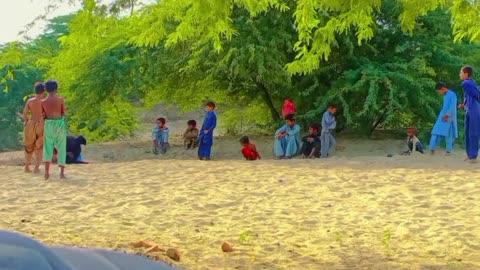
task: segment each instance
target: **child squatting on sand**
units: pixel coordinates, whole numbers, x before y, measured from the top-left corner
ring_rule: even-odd
[[[303,159],[307,159],[318,158],[320,157],[320,149],[321,145],[318,132],[319,128],[315,125],[310,125],[309,129],[309,133],[308,135],[303,137],[302,139],[302,143],[303,143],[300,151],[302,160]]]
[[[246,160],[254,160],[261,159],[260,155],[257,150],[255,145],[251,143],[248,136],[245,136],[240,139],[240,142],[242,146],[241,151]]]
[[[422,144],[418,138],[416,137],[416,133],[417,133],[415,128],[409,128],[407,131],[408,139],[407,137],[407,142],[408,150],[401,153],[403,155],[409,155],[418,152],[422,154],[424,153],[424,148]]]
[[[196,127],[197,124],[195,120],[189,120],[187,123],[187,128],[183,135],[184,141],[184,148],[187,150],[196,148],[198,145],[198,141],[199,131]]]

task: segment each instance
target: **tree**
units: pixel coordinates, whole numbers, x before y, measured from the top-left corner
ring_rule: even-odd
[[[41,79],[41,71],[34,67],[26,65],[19,65],[15,66],[5,65],[0,69],[0,78],[4,78],[0,82],[0,89],[5,89],[0,92],[0,132],[2,135],[2,139],[0,142],[0,150],[17,148],[20,144],[20,134],[22,127],[23,119],[21,119],[20,115],[12,112],[19,112],[23,110],[25,96],[33,92],[33,84],[30,82]],[[2,54],[0,50],[0,55]]]
[[[375,12],[382,8],[382,0],[364,0],[358,1],[336,0],[297,0],[293,6],[292,1],[264,0],[253,1],[237,0],[207,1],[203,0],[165,0],[156,5],[149,8],[142,26],[143,32],[135,40],[136,44],[149,45],[158,45],[162,39],[166,37],[166,45],[170,46],[185,41],[191,41],[194,47],[198,44],[210,42],[217,52],[221,51],[223,42],[232,39],[238,32],[233,23],[234,13],[235,8],[244,9],[251,17],[260,16],[272,9],[277,9],[281,11],[293,10],[295,21],[295,27],[298,33],[298,41],[294,47],[296,54],[296,60],[287,65],[289,73],[295,74],[310,73],[319,68],[321,62],[328,59],[332,51],[332,47],[336,42],[337,35],[352,33],[360,45],[374,37],[374,29],[378,23],[375,19]],[[465,38],[475,41],[480,35],[480,20],[479,15],[480,5],[477,1],[454,0],[450,1],[440,0],[429,0],[420,2],[415,0],[396,0],[402,9],[398,16],[402,31],[411,32],[415,29],[417,18],[440,7],[450,12],[452,17],[455,40],[459,42]],[[176,22],[175,31],[168,31],[169,22]]]
[[[307,94],[320,97],[315,109],[309,111],[306,116],[311,119],[318,118],[326,107],[326,103],[333,101],[339,102],[344,121],[350,129],[360,129],[362,133],[371,134],[378,126],[391,127],[403,127],[415,124],[419,128],[429,129],[435,118],[441,100],[433,90],[435,81],[442,80],[455,87],[458,70],[465,62],[478,62],[478,56],[467,53],[467,48],[478,47],[478,45],[454,44],[450,36],[449,14],[441,10],[437,10],[419,18],[415,30],[411,36],[402,32],[402,22],[398,19],[401,9],[398,1],[386,0],[382,2],[382,9],[373,14],[376,22],[373,39],[361,45],[353,44],[355,37],[349,35],[350,44],[343,38],[336,38],[341,42],[331,60],[323,65],[334,64],[335,70],[339,77],[332,79],[333,83],[326,83],[327,87],[318,87],[322,82],[317,80],[317,91]],[[326,72],[313,72],[319,77],[326,76],[333,71]],[[344,62],[338,62],[338,53],[343,53]]]

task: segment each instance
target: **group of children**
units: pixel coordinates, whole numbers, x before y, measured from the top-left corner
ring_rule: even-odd
[[[435,87],[437,93],[443,96],[443,106],[439,113],[436,121],[432,129],[429,147],[431,155],[435,154],[436,149],[441,141],[445,141],[446,151],[446,155],[450,155],[453,149],[455,139],[458,138],[457,108],[465,110],[465,142],[467,158],[465,160],[473,163],[477,162],[479,148],[480,134],[480,90],[477,85],[472,79],[473,73],[473,68],[469,66],[465,66],[461,68],[459,75],[462,81],[462,85],[464,96],[463,102],[457,105],[457,96],[455,92],[448,88],[446,84],[442,82],[438,82]],[[408,150],[401,154],[408,155],[415,153],[424,154],[424,146],[417,137],[415,128],[408,128],[407,133],[408,137],[407,142]]]
[[[285,118],[286,124],[277,130],[275,134],[274,153],[276,159],[289,159],[299,154],[304,159],[321,158],[325,158],[329,157],[331,149],[336,143],[333,133],[336,126],[335,114],[337,110],[336,106],[332,104],[329,105],[322,117],[321,127],[312,123],[309,127],[309,134],[305,136],[300,140],[300,136],[301,128],[296,122],[294,115],[295,111],[295,107],[291,99],[287,98],[284,103],[282,113]]]
[[[67,127],[65,119],[65,104],[63,98],[56,95],[58,87],[58,83],[54,80],[50,80],[44,83],[39,81],[34,85],[35,95],[27,101],[23,112],[24,120],[24,142],[25,164],[25,171],[30,173],[30,164],[35,153],[35,164],[34,173],[40,173],[39,168],[43,160],[45,164],[45,180],[49,180],[50,164],[54,156],[54,149],[59,149],[63,151],[58,151],[57,163],[61,168],[60,178],[65,178],[65,168],[67,152]],[[44,98],[45,90],[49,95]]]
[[[282,111],[285,118],[286,124],[275,132],[274,154],[277,159],[288,159],[300,154],[302,158],[313,158],[328,157],[331,147],[336,143],[332,133],[336,126],[335,116],[336,108],[334,105],[330,105],[323,116],[321,126],[321,132],[317,125],[311,125],[309,129],[309,134],[300,141],[300,127],[296,122],[294,115],[295,111],[295,106],[291,98],[286,98]],[[201,129],[196,128],[196,120],[189,120],[187,123],[187,128],[183,136],[185,149],[195,149],[198,145],[198,156],[200,160],[211,160],[211,149],[213,145],[213,133],[217,123],[217,117],[215,111],[215,103],[209,101],[206,105],[207,113]],[[165,154],[169,145],[169,130],[166,124],[165,118],[158,118],[152,133],[153,149],[154,154]],[[243,136],[240,140],[241,148],[241,152],[245,159],[250,160],[262,159],[255,145],[251,143],[248,136]]]
[[[200,160],[211,160],[211,149],[213,145],[213,133],[217,123],[217,117],[215,111],[216,104],[210,101],[206,103],[206,115],[200,131],[196,126],[197,124],[195,120],[189,120],[187,123],[187,128],[183,135],[184,139],[184,146],[186,150],[198,148],[198,156]],[[153,152],[157,155],[160,153],[165,154],[169,145],[169,130],[167,126],[165,118],[158,118],[157,123],[152,132],[153,146],[154,147]]]
[[[64,98],[57,96],[58,84],[55,80],[50,80],[44,83],[39,81],[34,85],[35,95],[27,101],[23,113],[25,121],[24,130],[25,171],[30,173],[30,165],[35,154],[35,165],[34,172],[38,173],[41,162],[45,162],[45,179],[49,178],[50,164],[55,155],[57,163],[60,167],[60,177],[65,178],[65,166],[67,159],[67,127],[65,117],[66,112]],[[334,105],[330,105],[323,115],[320,127],[314,124],[309,126],[309,133],[300,140],[301,129],[294,116],[295,112],[295,106],[291,98],[286,98],[281,112],[285,119],[285,125],[281,127],[275,132],[274,151],[275,159],[289,159],[297,155],[303,158],[326,158],[330,156],[330,150],[336,143],[333,132],[336,127],[335,113],[337,109]],[[467,160],[474,162],[477,158],[479,148],[480,128],[480,90],[472,79],[473,69],[466,65],[460,72],[460,76],[463,81],[464,101],[458,107],[466,110],[465,125],[465,137],[467,152]],[[433,155],[440,141],[445,140],[447,154],[451,153],[454,141],[458,136],[457,119],[457,95],[443,83],[439,82],[435,87],[437,92],[444,96],[444,103],[431,133],[430,150]],[[184,133],[184,149],[194,149],[198,147],[198,156],[200,160],[210,160],[213,143],[213,134],[217,124],[217,119],[214,102],[207,102],[205,119],[200,130],[196,127],[196,120],[188,120],[187,129]],[[155,154],[165,154],[169,145],[169,132],[165,118],[158,118],[152,134]],[[242,155],[248,160],[262,159],[256,147],[246,135],[240,139]],[[408,138],[407,145],[409,149],[401,154],[424,153],[424,147],[416,135],[416,131],[413,127],[407,130]],[[81,136],[76,138],[78,146],[72,151],[74,160],[78,161],[80,144],[86,144],[86,140]],[[55,148],[64,150],[55,153]],[[49,95],[44,98],[45,90]]]

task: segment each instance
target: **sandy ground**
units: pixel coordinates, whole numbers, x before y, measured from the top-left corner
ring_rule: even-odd
[[[454,156],[446,157],[439,153],[435,156],[407,157],[403,156],[385,157],[387,153],[403,150],[402,141],[384,141],[340,140],[346,149],[327,160],[272,160],[272,143],[269,138],[257,138],[257,143],[265,160],[250,162],[241,160],[237,138],[216,140],[213,162],[195,161],[195,152],[183,150],[180,139],[173,140],[173,146],[165,156],[152,156],[149,142],[113,143],[87,146],[83,154],[93,164],[68,166],[66,182],[58,179],[58,169],[54,166],[51,181],[45,182],[41,176],[23,173],[20,167],[22,152],[0,153],[0,228],[25,233],[49,244],[111,248],[137,252],[129,243],[138,240],[151,240],[163,245],[179,248],[181,261],[174,264],[185,269],[480,269],[480,164],[465,164],[463,150],[457,148]],[[223,253],[220,247],[224,240],[233,243],[235,252]]]

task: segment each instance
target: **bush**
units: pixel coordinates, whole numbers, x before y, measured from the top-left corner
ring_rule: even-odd
[[[220,127],[225,130],[225,134],[235,136],[242,134],[248,133],[261,134],[271,134],[273,126],[272,125],[272,121],[267,107],[262,104],[258,103],[250,103],[247,107],[241,108],[230,108],[219,114],[219,119]]]

